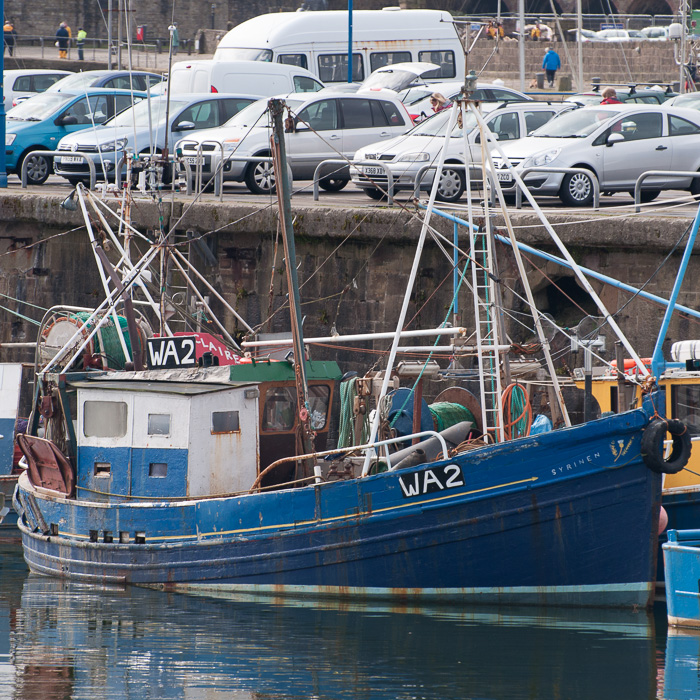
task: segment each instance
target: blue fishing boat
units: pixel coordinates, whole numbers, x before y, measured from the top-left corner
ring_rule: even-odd
[[[163,246],[156,245],[109,290],[105,301],[38,373],[34,408],[27,434],[17,438],[29,466],[20,477],[14,498],[26,561],[33,572],[87,582],[157,586],[167,590],[302,596],[347,596],[490,603],[631,607],[651,605],[654,589],[662,473],[687,457],[685,437],[674,435],[674,452],[665,460],[662,453],[666,425],[664,397],[651,386],[639,408],[572,426],[554,371],[550,379],[562,428],[532,435],[515,420],[506,419],[500,370],[509,345],[499,340],[499,321],[493,310],[496,276],[488,261],[489,232],[471,231],[473,256],[481,261],[460,276],[471,274],[476,322],[472,351],[478,362],[479,397],[470,415],[444,429],[422,430],[419,408],[409,435],[380,435],[387,389],[396,376],[393,367],[435,195],[434,187],[385,370],[367,378],[356,404],[355,437],[363,434],[359,419],[375,406],[368,437],[345,446],[327,446],[333,398],[341,373],[336,363],[306,360],[295,265],[287,265],[293,343],[291,355],[280,361],[239,358],[224,367],[210,355],[196,358],[197,334],[152,336],[146,342],[147,367],[110,372],[93,369],[86,345]],[[286,260],[295,260],[293,233],[288,209],[286,167],[278,178]],[[445,324],[420,332],[465,339],[467,330]],[[546,365],[554,370],[539,316],[531,306]],[[280,100],[270,101],[278,130],[277,150],[284,151]],[[409,445],[396,454],[386,448],[398,441]],[[603,312],[611,328],[619,331],[608,311]],[[419,399],[419,378],[410,393]],[[135,362],[140,354],[131,331]]]

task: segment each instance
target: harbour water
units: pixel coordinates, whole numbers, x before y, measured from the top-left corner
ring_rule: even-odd
[[[692,700],[700,699],[700,633],[668,634],[663,607],[653,614],[585,609],[571,610],[410,607],[322,602],[310,603],[188,596],[144,589],[88,586],[30,575],[23,563],[19,541],[0,542],[0,698],[31,700],[113,700],[128,699],[249,700],[360,698],[396,700],[433,699],[488,700],[612,700],[653,698]]]

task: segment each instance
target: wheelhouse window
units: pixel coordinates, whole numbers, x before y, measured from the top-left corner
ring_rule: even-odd
[[[167,477],[167,463],[149,463],[149,477],[159,478],[163,478]]]
[[[287,432],[293,429],[295,421],[296,407],[296,393],[294,387],[277,387],[269,389],[266,393],[263,413],[262,430],[272,432]]]
[[[330,392],[330,388],[325,385],[309,386],[309,401],[311,426],[313,430],[322,430],[326,425],[329,404]]]
[[[240,430],[239,417],[239,411],[221,411],[221,412],[212,412],[211,434],[221,434],[239,432]]]
[[[83,433],[85,437],[112,438],[125,437],[127,430],[128,408],[126,402],[96,401],[85,401],[83,407]]]
[[[148,435],[170,435],[170,421],[171,417],[170,414],[148,414]]]
[[[686,424],[691,435],[695,436],[700,434],[700,385],[679,385],[673,387],[673,416]]]

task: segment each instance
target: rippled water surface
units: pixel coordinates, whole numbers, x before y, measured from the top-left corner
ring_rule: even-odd
[[[628,700],[646,698],[700,700],[700,634],[667,635],[663,608],[653,615],[585,610],[454,608],[417,608],[212,598],[169,594],[145,589],[84,586],[28,575],[18,542],[0,542],[0,698],[29,698],[38,700],[109,699],[273,700],[280,698],[494,699]]]

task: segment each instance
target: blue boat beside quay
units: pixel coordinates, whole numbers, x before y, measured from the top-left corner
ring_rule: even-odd
[[[665,398],[649,379],[638,408],[577,424],[570,417],[516,244],[512,249],[532,315],[538,361],[517,367],[494,299],[500,299],[497,269],[491,255],[490,216],[483,230],[469,226],[470,253],[462,259],[447,257],[455,288],[446,318],[438,328],[404,329],[439,177],[435,182],[394,333],[304,339],[295,265],[286,265],[292,337],[278,359],[255,357],[250,349],[270,341],[252,339],[238,345],[222,324],[219,328],[229,350],[222,355],[196,352],[202,341],[198,331],[174,335],[162,313],[155,334],[137,319],[131,300],[144,271],[163,274],[166,250],[182,272],[189,261],[161,236],[134,265],[102,215],[102,236],[109,240],[105,249],[93,234],[87,209],[92,197],[79,185],[77,191],[107,296],[99,308],[85,314],[63,344],[37,363],[36,393],[27,432],[17,438],[27,463],[13,496],[25,557],[32,572],[84,582],[152,586],[176,591],[266,595],[350,597],[491,604],[648,608],[653,602],[663,473],[681,470],[689,458],[690,439],[681,422],[665,420]],[[341,419],[350,416],[336,446],[329,439],[340,369],[335,362],[308,359],[308,344],[380,339],[392,340],[381,371],[369,370],[363,377],[343,377]],[[532,405],[523,384],[505,379],[512,372],[533,371],[546,366],[550,375],[542,392],[557,428],[531,434]],[[455,419],[423,425],[421,377],[429,371],[455,383],[441,393]],[[113,325],[127,365],[117,371],[106,371],[103,357],[89,346],[109,318],[123,312],[125,327]],[[412,381],[413,416],[398,435],[386,402],[407,378]],[[277,182],[286,260],[296,260],[285,166]],[[394,364],[401,343],[410,336],[449,339],[449,347],[403,348],[426,355],[424,362]],[[466,277],[475,318],[473,332],[451,321]],[[579,269],[576,274],[643,373],[649,373]],[[284,163],[283,102],[271,99],[277,164]],[[146,292],[143,306],[157,312],[174,304],[172,298],[153,299]],[[444,370],[432,355],[443,352],[456,361]],[[668,427],[674,438],[670,456],[662,453]],[[471,377],[479,398],[460,384],[460,377]],[[154,287],[165,294],[165,278]],[[120,261],[111,266],[107,250]],[[409,407],[407,398],[394,415]]]
[[[700,628],[700,528],[690,530],[668,530],[667,535],[668,541],[663,545],[668,623],[673,626]]]

